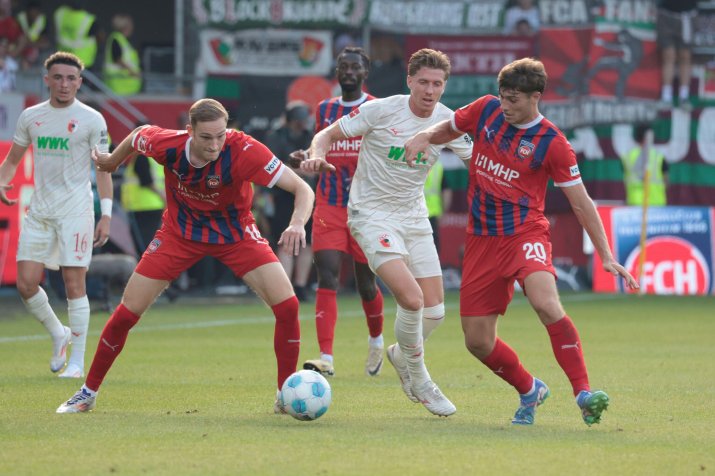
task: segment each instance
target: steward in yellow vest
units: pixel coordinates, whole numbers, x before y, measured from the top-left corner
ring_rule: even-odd
[[[121,204],[127,213],[136,247],[141,252],[146,248],[161,224],[161,220],[165,205],[164,167],[146,156],[139,155],[127,165],[124,171],[124,181],[121,187]]]
[[[97,51],[96,28],[94,15],[76,6],[76,2],[68,2],[71,4],[61,6],[55,11],[54,16],[56,39],[58,50],[73,53],[81,59],[86,68],[93,66],[96,59]]]
[[[663,206],[667,204],[666,191],[667,165],[663,155],[652,146],[647,157],[643,150],[645,135],[650,126],[642,124],[635,127],[634,138],[639,144],[621,158],[623,167],[626,196],[626,204],[638,206],[643,204],[645,191],[644,182],[646,167],[649,172],[648,201],[648,206]]]
[[[114,30],[108,37],[105,48],[104,73],[104,80],[107,86],[119,95],[131,95],[139,93],[142,85],[141,72],[138,52],[133,48],[128,39],[133,32],[133,20],[129,15],[119,14],[113,17],[112,22]]]

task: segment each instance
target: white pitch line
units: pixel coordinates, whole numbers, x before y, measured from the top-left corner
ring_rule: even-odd
[[[200,321],[184,323],[150,324],[143,326],[135,327],[132,331],[137,333],[193,329],[200,329],[238,325],[261,324],[273,324],[274,318],[268,316],[253,316],[210,321]],[[623,299],[628,296],[621,294],[575,294],[561,297],[562,302],[582,302]],[[47,334],[35,335],[0,337],[0,344],[43,340],[48,338]],[[365,316],[361,311],[339,313],[339,318],[355,318]],[[510,304],[518,306],[529,303],[524,297],[518,297]],[[299,316],[301,321],[314,320],[314,315],[303,315]],[[385,315],[390,316],[394,314],[394,308],[385,307]],[[446,304],[446,309],[451,310],[459,306]],[[88,335],[99,335],[101,331],[90,331]]]

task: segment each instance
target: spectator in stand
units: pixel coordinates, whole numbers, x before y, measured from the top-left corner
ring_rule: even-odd
[[[26,41],[19,24],[13,17],[11,13],[12,9],[10,0],[0,0],[0,39],[7,39],[7,54],[16,59],[25,46]]]
[[[18,69],[18,64],[16,60],[9,55],[9,44],[8,40],[4,38],[0,38],[0,92],[7,92],[15,90],[16,82],[16,73]]]
[[[134,27],[132,18],[125,14],[116,14],[112,19],[113,32],[109,36],[106,43],[104,65],[104,80],[108,87],[117,94],[123,96],[136,94],[141,91],[142,83],[138,52],[131,44],[128,39],[132,35]]]
[[[516,3],[511,6],[506,10],[504,18],[504,26],[503,33],[509,35],[522,35],[526,34],[531,35],[535,34],[539,30],[540,24],[540,16],[538,7],[533,0],[516,0]],[[528,27],[519,23],[524,20],[528,21]]]
[[[311,125],[311,114],[307,104],[300,101],[294,101],[286,105],[285,123],[279,128],[268,134],[266,144],[281,161],[288,162],[292,151],[308,149],[313,135]],[[308,282],[312,268],[313,255],[312,248],[312,218],[305,224],[306,236],[306,246],[300,249],[299,254],[294,254],[282,247],[277,249],[276,253],[288,276],[293,284],[296,295],[301,302],[310,301]],[[274,213],[270,229],[275,233],[279,233],[286,228],[293,214],[294,195],[287,191],[273,187],[271,191],[273,195]],[[298,170],[299,175],[308,182],[312,189],[315,189],[315,175]],[[280,236],[274,236],[274,242]]]
[[[78,0],[67,0],[65,5],[61,5],[54,13],[54,19],[57,50],[73,53],[82,61],[86,69],[92,69],[96,61],[98,43],[101,43],[101,35],[97,24],[95,15],[83,9]]]
[[[21,54],[21,65],[23,70],[31,67],[37,64],[41,51],[49,49],[50,45],[47,33],[47,21],[46,16],[42,11],[39,1],[30,1],[27,5],[26,9],[20,12],[17,16],[17,21],[20,26],[26,42],[25,46]]]
[[[680,106],[687,109],[691,107],[689,100],[689,88],[690,90],[693,35],[693,20],[697,12],[697,0],[660,0],[658,6],[656,27],[657,43],[661,51],[662,59],[662,87],[661,100],[665,103],[672,104],[674,97],[674,90],[673,85],[677,63],[679,84],[678,97]]]

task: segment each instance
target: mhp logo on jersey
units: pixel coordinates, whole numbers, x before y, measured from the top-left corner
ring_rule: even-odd
[[[706,294],[710,287],[710,271],[706,260],[698,248],[686,240],[673,236],[662,236],[653,238],[647,240],[645,246],[645,260],[643,268],[643,274],[640,278],[640,283],[646,293],[651,293],[667,295],[683,295]],[[633,276],[638,277],[638,270],[640,258],[640,247],[636,247],[631,253],[626,261],[625,266]]]
[[[522,139],[517,150],[518,157],[522,159],[525,159],[532,155],[535,145],[532,143]]]
[[[78,121],[74,119],[71,119],[68,124],[67,129],[70,133],[74,132],[78,126]]]
[[[221,182],[220,180],[220,176],[218,175],[208,175],[206,179],[206,183],[208,188],[214,189],[219,187]]]

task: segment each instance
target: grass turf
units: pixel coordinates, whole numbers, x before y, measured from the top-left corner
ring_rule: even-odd
[[[610,394],[612,403],[601,424],[588,428],[582,421],[569,384],[552,355],[547,334],[523,298],[517,298],[500,322],[500,336],[516,349],[527,369],[549,384],[553,395],[538,411],[534,427],[513,427],[509,422],[518,403],[515,391],[469,355],[462,344],[457,294],[447,294],[447,322],[427,341],[426,356],[431,375],[459,410],[448,419],[433,417],[421,405],[410,403],[401,392],[396,375],[386,359],[381,376],[372,379],[364,374],[367,332],[359,300],[355,296],[340,297],[335,349],[336,376],[330,380],[334,400],[328,413],[314,423],[272,414],[275,382],[275,363],[272,347],[273,322],[269,309],[255,300],[226,303],[207,300],[157,304],[142,318],[104,383],[95,412],[79,415],[56,415],[53,410],[76,391],[82,382],[55,378],[49,371],[50,340],[20,306],[1,303],[0,325],[0,474],[243,474],[264,475],[521,474],[535,469],[544,474],[707,474],[715,471],[715,417],[712,410],[715,391],[715,298],[564,294],[563,303],[580,330],[592,385]],[[301,362],[318,355],[311,305],[303,305]],[[108,314],[93,312],[88,342],[87,369]],[[385,343],[393,343],[394,303],[386,296]],[[54,307],[66,323],[60,302]]]

